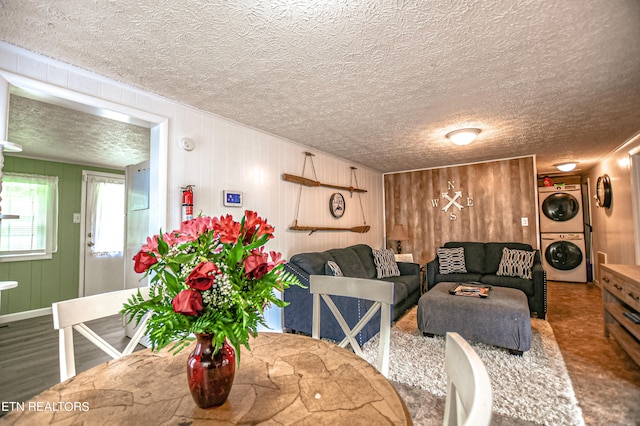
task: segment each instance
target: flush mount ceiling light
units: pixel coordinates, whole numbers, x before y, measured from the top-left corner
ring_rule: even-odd
[[[557,169],[564,172],[568,172],[572,171],[576,168],[577,162],[565,162],[567,163],[562,163],[554,165]]]
[[[446,136],[450,141],[457,145],[461,146],[466,145],[474,141],[481,130],[477,128],[465,128],[449,132]]]

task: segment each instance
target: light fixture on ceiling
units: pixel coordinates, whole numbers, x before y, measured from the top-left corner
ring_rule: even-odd
[[[563,172],[568,172],[572,171],[576,168],[577,162],[564,162],[566,163],[562,163],[554,165],[557,169]]]
[[[467,145],[475,140],[475,139],[481,130],[477,128],[466,128],[460,129],[447,133],[446,136],[449,140],[455,144],[460,146]]]

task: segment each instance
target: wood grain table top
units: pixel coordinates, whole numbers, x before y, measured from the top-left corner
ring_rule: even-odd
[[[200,409],[193,401],[188,388],[186,376],[186,360],[192,348],[188,348],[174,356],[165,349],[156,353],[146,349],[106,363],[84,372],[43,392],[22,405],[11,407],[9,413],[0,419],[0,424],[46,425],[97,424],[111,425],[180,424],[283,424],[317,425],[326,424],[375,425],[390,424],[411,425],[412,421],[404,403],[390,382],[372,366],[353,353],[327,342],[300,335],[272,333],[259,333],[258,337],[250,341],[251,352],[242,347],[240,368],[236,369],[234,383],[228,399],[222,406],[208,409]]]

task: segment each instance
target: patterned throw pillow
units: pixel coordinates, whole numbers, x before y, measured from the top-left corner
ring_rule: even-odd
[[[397,264],[395,260],[394,252],[390,249],[377,250],[373,249],[372,251],[374,258],[374,262],[376,266],[377,274],[377,278],[384,278],[389,277],[400,276],[400,272]]]
[[[335,276],[340,276],[340,277],[344,276],[342,271],[340,267],[335,261],[329,260],[328,260],[325,265],[325,273],[326,275]]]
[[[502,256],[497,273],[500,276],[504,276],[519,277],[525,279],[532,279],[532,268],[534,261],[535,251],[531,251],[511,249],[504,247]]]
[[[457,248],[437,248],[436,250],[439,263],[439,274],[463,273],[467,273],[465,262],[464,249],[462,246]]]

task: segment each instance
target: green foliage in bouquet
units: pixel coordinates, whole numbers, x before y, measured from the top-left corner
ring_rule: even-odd
[[[274,228],[252,211],[246,211],[241,221],[237,222],[229,215],[218,217],[199,217],[183,223],[180,228],[171,232],[150,237],[133,259],[135,271],[150,277],[149,299],[143,298],[139,292],[124,305],[122,312],[138,323],[148,312],[147,331],[154,351],[173,343],[172,352],[177,353],[192,341],[192,333],[212,334],[215,351],[221,348],[226,338],[235,349],[240,363],[240,345],[248,347],[249,336],[256,336],[259,323],[265,326],[264,311],[271,304],[280,307],[288,305],[273,290],[282,291],[292,285],[301,285],[297,278],[284,270],[281,254],[276,252],[265,252],[264,246],[273,236]]]

